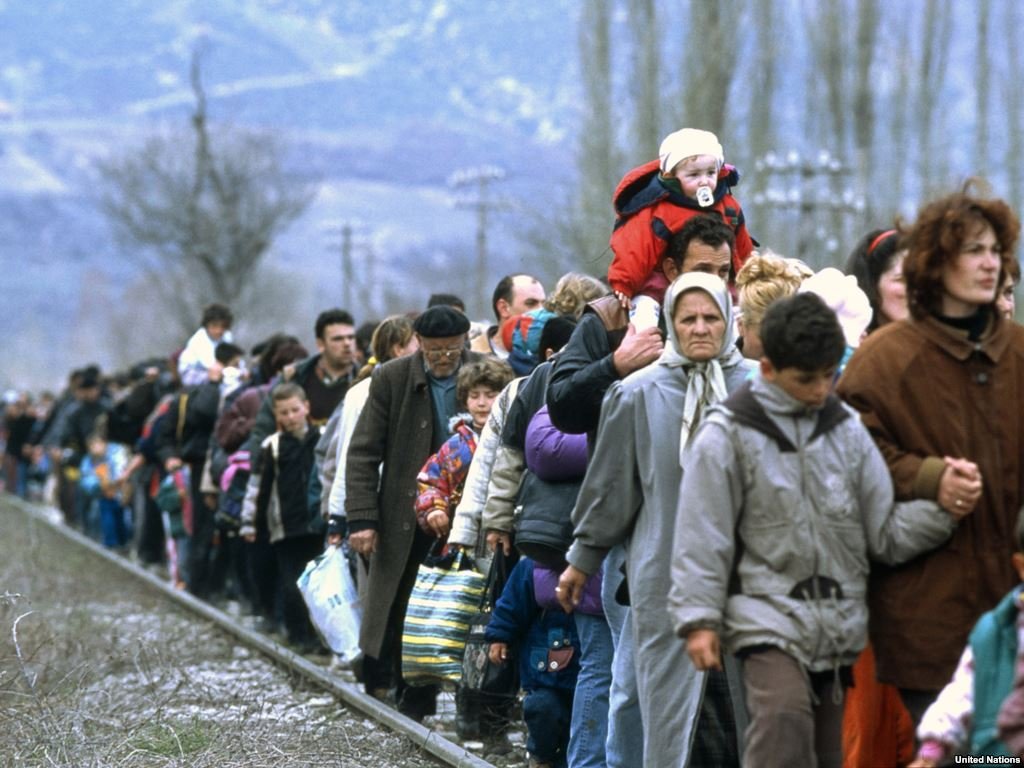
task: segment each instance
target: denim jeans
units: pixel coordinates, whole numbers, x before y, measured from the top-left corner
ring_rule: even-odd
[[[606,743],[608,724],[609,691],[611,683],[613,648],[611,633],[606,618],[577,612],[573,615],[580,642],[580,667],[573,704],[571,733],[568,752],[568,768],[603,768],[606,764]]]
[[[527,692],[523,702],[523,718],[527,727],[527,751],[539,762],[549,763],[559,768],[566,766],[566,748],[569,738],[571,714],[573,706],[573,693],[572,689],[544,688],[539,687]]]
[[[609,768],[631,768],[636,765],[637,757],[643,755],[644,744],[642,719],[637,691],[630,609],[615,602],[615,594],[623,578],[620,568],[625,561],[625,549],[621,544],[609,550],[604,563],[605,570],[602,585],[602,600],[614,647],[612,671],[612,681],[609,698],[608,731],[606,745],[606,763]]]

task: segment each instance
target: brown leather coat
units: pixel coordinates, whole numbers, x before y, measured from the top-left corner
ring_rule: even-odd
[[[939,548],[898,567],[873,566],[869,591],[870,636],[876,652],[878,679],[907,689],[938,690],[949,681],[973,625],[983,612],[992,609],[1017,582],[1010,555],[1017,549],[1014,532],[1021,503],[1024,475],[1024,327],[995,319],[978,343],[932,317],[891,324],[872,334],[852,357],[840,381],[838,391],[859,412],[886,459],[893,478],[897,499],[936,498],[945,456],[966,458],[980,465],[984,492],[973,513],[960,522],[951,539]]]

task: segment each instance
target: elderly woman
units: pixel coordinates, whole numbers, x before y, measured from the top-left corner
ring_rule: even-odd
[[[887,461],[898,499],[932,498],[949,511],[968,512],[947,544],[902,566],[873,568],[870,593],[870,632],[880,680],[897,686],[915,724],[952,674],[973,623],[1018,581],[1011,565],[1015,523],[1022,500],[1024,438],[1024,330],[996,312],[997,290],[1013,265],[1020,223],[1005,201],[976,197],[969,188],[926,205],[902,242],[908,250],[903,265],[911,317],[873,332],[854,356],[839,383],[838,393],[859,411]]]
[[[718,727],[696,729],[707,673],[697,673],[674,633],[667,610],[672,545],[682,457],[703,413],[744,381],[750,369],[735,346],[729,292],[721,279],[706,273],[686,273],[675,280],[667,290],[663,315],[670,319],[663,353],[657,362],[612,385],[604,399],[595,449],[574,513],[574,542],[566,558],[570,564],[560,579],[559,595],[567,611],[577,604],[585,578],[597,571],[610,547],[624,543],[637,683],[644,734],[643,765],[649,768],[685,765],[694,742],[692,765],[737,763],[726,682],[718,676],[708,688],[708,710],[715,706]]]

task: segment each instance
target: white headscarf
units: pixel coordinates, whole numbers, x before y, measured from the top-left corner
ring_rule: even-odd
[[[666,325],[666,343],[658,364],[671,368],[681,367],[688,376],[680,435],[680,461],[682,461],[689,439],[701,416],[708,406],[725,399],[728,395],[723,368],[741,364],[743,359],[735,344],[735,330],[732,318],[732,302],[727,286],[718,276],[702,272],[691,272],[680,275],[667,289],[663,309]],[[682,353],[676,333],[673,320],[676,304],[684,292],[695,289],[705,291],[717,305],[725,324],[725,331],[720,349],[717,355],[710,360],[702,362],[692,361]]]

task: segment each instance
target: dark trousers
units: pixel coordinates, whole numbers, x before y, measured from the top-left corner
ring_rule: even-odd
[[[365,656],[363,670],[366,692],[371,693],[376,689],[385,689],[395,687],[399,711],[418,721],[428,715],[435,714],[438,685],[408,686],[401,674],[401,643],[405,614],[419,567],[428,553],[435,539],[415,526],[414,542],[393,603],[389,613],[380,654],[377,658]]]
[[[555,766],[566,766],[566,754],[570,733],[570,726],[574,691],[554,688],[536,688],[527,692],[523,702],[523,716],[527,729],[527,749],[531,756],[539,762],[550,763]]]
[[[265,532],[260,532],[254,542],[245,544],[243,555],[251,589],[250,598],[254,613],[273,623],[279,619],[278,603],[278,588],[279,582],[277,561],[273,549]]]
[[[277,563],[283,621],[289,642],[296,644],[310,643],[316,640],[316,633],[310,621],[308,611],[301,593],[296,583],[303,572],[308,562],[323,552],[323,538],[318,535],[304,535],[286,538],[273,543],[272,546]]]
[[[165,556],[165,536],[160,511],[154,500],[149,494],[150,485],[157,470],[151,465],[147,465],[132,478],[133,538],[133,546],[141,562],[148,564],[163,563]]]
[[[207,599],[223,590],[224,568],[216,561],[224,555],[218,545],[218,534],[215,515],[216,511],[216,502],[208,503],[208,495],[200,491],[203,468],[203,462],[198,462],[190,465],[190,489],[193,513],[193,530],[190,538],[189,555],[189,591],[198,598]]]
[[[811,676],[793,657],[776,648],[768,648],[750,653],[743,658],[742,665],[750,723],[747,729],[743,765],[761,768],[789,768],[794,765],[809,768],[840,768],[842,761],[842,731],[843,705],[840,691],[834,691],[835,681],[829,676]]]
[[[464,688],[460,685],[456,689],[455,697],[457,734],[464,740],[499,737],[506,732],[510,723],[512,710],[516,703],[515,694],[503,695],[491,694]]]

